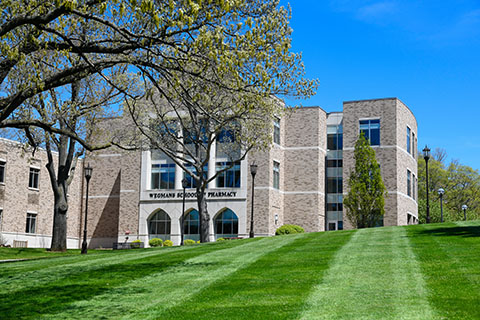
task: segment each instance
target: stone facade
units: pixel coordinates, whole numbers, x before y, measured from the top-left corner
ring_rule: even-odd
[[[282,224],[298,224],[308,232],[352,228],[342,211],[341,199],[347,192],[347,180],[353,165],[353,148],[359,133],[361,120],[378,119],[380,124],[380,140],[378,146],[373,146],[388,193],[385,203],[384,225],[401,225],[417,223],[417,123],[411,111],[398,98],[344,102],[344,112],[327,113],[319,107],[307,107],[287,110],[286,115],[280,119],[280,141],[264,152],[251,152],[240,164],[240,186],[233,188],[218,188],[215,181],[209,182],[207,203],[210,220],[210,240],[215,240],[215,219],[227,209],[233,212],[238,222],[235,236],[248,237],[250,230],[252,179],[249,166],[253,163],[259,165],[255,180],[254,215],[254,232],[256,236],[271,236]],[[159,212],[167,213],[170,231],[164,235],[176,244],[180,243],[183,190],[181,184],[184,172],[175,164],[174,189],[152,189],[152,165],[170,163],[168,158],[153,158],[151,151],[125,151],[112,148],[89,154],[84,162],[94,168],[89,187],[89,203],[87,231],[89,247],[111,247],[113,243],[139,239],[146,243],[151,238],[149,222]],[[33,159],[28,153],[23,157],[18,144],[1,140],[0,159],[7,162],[6,182],[0,185],[0,207],[3,211],[2,233],[10,239],[29,239],[29,246],[48,247],[52,228],[53,200],[48,174],[44,168],[46,156],[44,151],[38,151]],[[82,170],[78,170],[70,191],[70,207],[68,219],[69,247],[79,247],[83,228],[83,204],[87,193]],[[29,166],[41,168],[39,190],[29,190],[28,185]],[[37,212],[37,234],[25,234],[26,212]],[[193,189],[187,189],[185,213],[198,209]],[[209,177],[215,172],[215,163],[225,160],[212,149],[209,167]],[[340,137],[338,148],[330,151],[327,139],[333,131]],[[334,194],[327,190],[327,177],[342,180]],[[100,125],[105,128],[121,125],[123,120],[117,118],[105,121]],[[274,165],[278,164],[279,185],[274,186]],[[338,167],[331,167],[331,159],[338,159]],[[410,133],[410,147],[407,151],[407,132]],[[338,206],[332,207],[332,199],[337,199]],[[410,190],[407,181],[407,172],[410,172]]]

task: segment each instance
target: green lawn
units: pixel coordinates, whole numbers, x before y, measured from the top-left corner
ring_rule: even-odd
[[[92,251],[87,257],[71,251],[62,257],[0,264],[0,319],[250,319],[480,319],[480,221],[423,226],[395,227],[295,235],[230,241],[188,247],[98,252]],[[1,256],[9,256],[6,252],[0,251]]]

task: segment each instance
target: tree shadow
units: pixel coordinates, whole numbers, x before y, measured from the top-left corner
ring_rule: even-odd
[[[466,238],[475,237],[480,237],[480,226],[458,226],[454,227],[447,227],[427,229],[418,230],[412,231],[417,235],[428,235],[445,237],[446,236],[458,236]]]

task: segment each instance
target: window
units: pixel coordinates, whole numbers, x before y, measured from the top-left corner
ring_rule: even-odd
[[[187,186],[187,188],[196,188],[197,186],[197,182],[194,178],[193,176],[192,176],[188,173],[184,172],[184,176],[187,180],[188,181]],[[203,167],[203,174],[206,179],[208,175],[208,165],[207,165]],[[195,174],[197,174],[197,173],[196,169],[192,166],[191,165],[187,165],[187,168],[192,172]]]
[[[219,171],[228,167],[232,166],[232,167],[223,172],[218,175],[217,180],[217,188],[240,188],[240,162],[234,162],[236,163],[228,162],[216,162],[216,170]]]
[[[407,151],[410,155],[411,153],[411,130],[407,125]]]
[[[226,209],[220,214],[219,214],[215,220],[215,233],[216,239],[220,238],[229,237],[238,237],[238,218],[236,214],[230,209]]]
[[[166,163],[164,164],[152,164],[151,177],[151,189],[175,189],[175,163]]]
[[[280,119],[275,117],[274,122],[274,131],[273,142],[277,144],[280,144]]]
[[[5,181],[5,170],[6,162],[4,161],[0,161],[0,183],[4,183]]]
[[[279,163],[275,161],[273,163],[273,188],[278,189],[279,189],[280,183],[280,163]]]
[[[36,224],[37,214],[31,213],[27,213],[26,226],[26,233],[35,233],[36,231]]]
[[[191,239],[196,241],[200,240],[199,227],[199,213],[198,211],[194,209],[185,215],[184,224],[184,239]]]
[[[343,148],[343,127],[340,125],[336,126],[327,126],[327,149],[330,150],[342,150]]]
[[[330,168],[339,168],[343,167],[343,160],[341,159],[335,159],[331,160],[327,160],[327,167]]]
[[[0,209],[0,231],[2,231],[3,227],[3,209]]]
[[[374,119],[370,120],[360,120],[360,134],[364,134],[365,138],[370,141],[370,145],[380,145],[380,120],[378,119]]]
[[[410,196],[411,196],[411,171],[407,169],[407,195]]]
[[[415,201],[416,195],[416,188],[415,184],[416,180],[415,174],[413,174],[412,187],[412,196]]]
[[[149,239],[158,238],[165,240],[169,240],[171,231],[171,220],[168,214],[164,210],[160,210],[153,215],[149,220],[148,225]]]
[[[39,179],[40,169],[31,167],[30,169],[29,178],[29,188],[38,189],[39,187]]]
[[[343,178],[333,177],[328,177],[327,180],[327,193],[343,193]]]
[[[412,132],[412,155],[415,159],[415,153],[416,147],[415,143],[416,141],[415,134],[416,133]]]

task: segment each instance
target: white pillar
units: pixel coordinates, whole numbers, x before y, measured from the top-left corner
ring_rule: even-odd
[[[215,175],[216,171],[216,142],[214,142],[211,146],[209,158],[208,167],[208,177],[209,179],[213,177]],[[211,189],[216,188],[216,180],[211,180],[208,185],[208,189]]]

